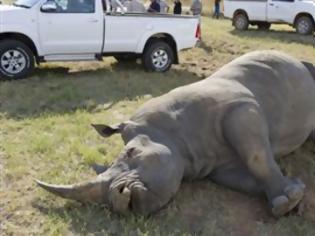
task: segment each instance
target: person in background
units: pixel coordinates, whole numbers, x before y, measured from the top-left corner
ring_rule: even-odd
[[[178,14],[181,15],[182,11],[182,5],[180,0],[175,0],[174,3],[174,8],[173,12],[174,14]]]
[[[217,19],[219,19],[220,15],[220,1],[222,0],[215,0],[214,13],[213,17]]]
[[[147,11],[151,13],[159,13],[160,11],[160,5],[158,1],[159,0],[150,0],[151,2],[151,3]]]
[[[201,15],[202,9],[202,5],[201,0],[193,0],[193,2],[190,9],[193,15]]]
[[[128,0],[124,3],[124,7],[126,7],[127,11],[127,13],[142,13],[146,12],[146,10],[143,4],[138,0]]]
[[[159,1],[160,7],[160,13],[164,14],[168,13],[170,7],[168,5],[165,0],[161,0]]]

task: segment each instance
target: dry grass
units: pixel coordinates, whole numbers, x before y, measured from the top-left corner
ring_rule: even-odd
[[[166,74],[153,74],[145,73],[140,65],[134,64],[119,65],[110,57],[102,63],[75,63],[42,65],[31,79],[0,83],[0,235],[233,235],[315,235],[315,157],[315,145],[308,143],[288,157],[281,159],[280,165],[287,174],[301,177],[307,184],[304,213],[300,216],[293,214],[276,221],[267,211],[264,200],[250,197],[231,191],[206,181],[184,184],[174,200],[163,210],[148,219],[132,217],[126,218],[112,214],[102,206],[83,205],[57,198],[37,188],[34,182],[35,178],[58,183],[68,183],[89,178],[94,175],[87,165],[92,162],[110,162],[120,150],[122,143],[118,136],[103,141],[88,125],[93,122],[113,123],[127,119],[134,110],[151,97],[160,95],[173,88],[205,78],[225,63],[242,54],[257,49],[279,49],[297,57],[315,63],[315,56],[312,38],[299,36],[293,33],[289,27],[275,26],[276,31],[260,32],[253,30],[246,32],[237,32],[233,30],[229,21],[219,21],[203,18],[203,46],[180,54],[181,63]]]

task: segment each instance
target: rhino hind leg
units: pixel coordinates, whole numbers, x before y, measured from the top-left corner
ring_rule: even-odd
[[[235,164],[235,165],[231,164],[233,165],[225,166],[221,167],[213,171],[209,177],[212,181],[220,185],[222,185],[231,189],[253,195],[258,195],[263,193],[263,189],[260,183],[255,178],[248,170],[244,165]]]
[[[237,107],[224,119],[223,124],[224,136],[235,151],[238,157],[240,162],[244,164],[250,172],[262,187],[268,199],[273,215],[277,217],[284,215],[293,209],[302,199],[304,192],[304,186],[302,183],[294,181],[284,176],[274,159],[269,139],[268,125],[264,119],[262,114],[256,106],[245,104]]]

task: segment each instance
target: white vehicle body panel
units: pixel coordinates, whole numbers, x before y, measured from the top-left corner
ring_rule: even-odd
[[[41,12],[41,6],[48,0],[39,0],[34,6],[28,9],[19,7],[0,5],[0,35],[6,33],[16,33],[25,35],[33,42],[37,50],[39,57],[43,57],[46,61],[59,60],[89,60],[97,55],[114,53],[133,53],[140,54],[142,53],[149,38],[155,35],[166,34],[172,37],[176,43],[177,51],[188,48],[194,47],[198,40],[195,36],[196,30],[199,23],[198,17],[165,15],[160,14],[110,13],[103,11],[102,1],[95,0],[95,11],[92,13],[65,13]]]
[[[105,16],[105,39],[104,52],[134,52],[139,53],[143,52],[144,46],[148,39],[154,35],[161,34],[167,34],[171,36],[176,43],[178,51],[184,49],[189,48],[196,43],[195,32],[196,30],[196,18],[190,18],[163,15],[141,14],[126,14],[124,15],[109,15]],[[170,23],[177,27],[169,27]],[[195,27],[187,27],[187,25],[191,25]],[[122,29],[130,29],[128,30],[120,30]]]
[[[39,37],[37,29],[37,20],[36,11],[29,9],[25,9],[12,6],[0,5],[0,33],[17,33],[25,35],[31,39],[35,45],[39,53],[43,52],[42,51],[40,45]]]
[[[101,13],[83,14],[73,13],[75,14],[63,13],[45,13],[39,12],[38,19],[40,42],[43,49],[43,55],[60,54],[71,54],[94,53],[96,52],[101,53],[103,38],[103,32],[102,28],[103,22],[103,18]]]
[[[236,11],[241,10],[245,11],[248,17],[251,22],[260,21],[266,21],[272,23],[286,23],[292,25],[299,14],[305,13],[311,15],[315,20],[315,2],[310,0],[296,0],[288,1],[266,0],[224,0],[224,15],[227,17],[232,19]]]

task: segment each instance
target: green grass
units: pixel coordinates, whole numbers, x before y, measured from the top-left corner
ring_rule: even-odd
[[[119,152],[122,146],[122,142],[118,135],[106,140],[99,137],[90,127],[90,123],[98,122],[110,124],[125,120],[142,104],[152,97],[158,96],[178,86],[194,82],[207,77],[225,63],[242,54],[257,49],[278,49],[304,60],[315,63],[315,54],[312,37],[297,36],[289,27],[277,26],[268,32],[259,32],[253,29],[246,32],[237,32],[232,29],[230,21],[220,21],[203,18],[203,41],[201,48],[197,48],[181,53],[180,58],[181,63],[165,74],[152,74],[144,72],[139,64],[119,65],[113,58],[108,58],[102,63],[64,63],[42,64],[35,72],[34,76],[25,80],[0,82],[0,235],[234,235],[315,235],[315,146],[309,142],[288,157],[280,160],[281,167],[287,175],[301,177],[307,185],[304,210],[300,216],[295,214],[276,220],[268,213],[264,200],[243,195],[205,181],[184,184],[172,202],[164,209],[157,214],[147,219],[139,217],[120,217],[111,213],[104,206],[94,205],[85,205],[57,198],[37,188],[34,182],[34,178],[56,183],[69,183],[88,179],[94,176],[87,164],[94,162],[109,163]]]

